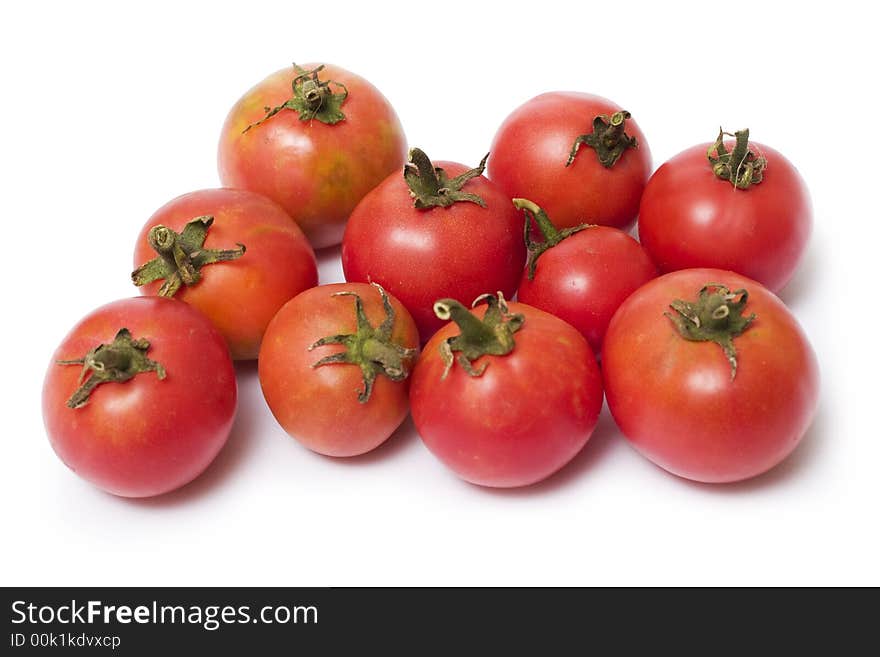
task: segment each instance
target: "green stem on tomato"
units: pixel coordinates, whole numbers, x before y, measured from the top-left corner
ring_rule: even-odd
[[[403,174],[416,208],[425,209],[436,207],[448,207],[458,202],[471,202],[486,208],[484,200],[478,195],[461,190],[469,180],[481,175],[485,169],[488,153],[482,160],[478,166],[450,179],[442,168],[436,167],[421,149],[413,148],[409,152],[408,162],[404,167]]]
[[[523,211],[526,217],[524,227],[524,241],[528,252],[527,269],[528,280],[534,280],[538,259],[541,255],[570,236],[585,229],[594,227],[594,225],[586,223],[560,230],[555,227],[544,210],[532,201],[522,198],[516,198],[511,201],[517,209]],[[540,243],[531,239],[531,218],[535,222],[543,239]]]
[[[344,351],[335,353],[320,359],[311,366],[315,368],[331,364],[340,363],[357,365],[362,371],[363,387],[358,396],[358,401],[363,404],[369,401],[377,377],[382,374],[393,381],[402,381],[408,377],[410,362],[418,350],[405,348],[392,340],[395,318],[395,313],[387,293],[380,285],[373,283],[382,298],[385,315],[384,321],[377,327],[372,326],[366,316],[361,297],[354,292],[346,291],[334,293],[333,297],[346,296],[354,297],[355,303],[356,331],[351,334],[341,334],[323,337],[315,342],[309,347],[309,351],[326,344],[339,344],[345,347]]]
[[[469,376],[480,377],[488,366],[488,362],[477,368],[473,368],[473,361],[484,355],[504,356],[512,352],[515,346],[514,334],[522,328],[525,319],[522,314],[511,314],[502,293],[498,291],[497,295],[483,294],[473,302],[472,307],[484,302],[489,306],[481,320],[458,301],[450,298],[438,300],[434,305],[434,311],[438,318],[455,322],[461,330],[460,334],[446,339],[440,346],[441,357],[446,365],[442,377],[445,378],[456,360]],[[458,357],[453,356],[458,351]]]
[[[716,141],[708,148],[707,157],[717,178],[730,182],[736,189],[747,189],[753,185],[759,184],[763,179],[763,173],[767,164],[766,158],[758,154],[749,147],[749,129],[737,131],[733,134],[724,132],[720,127]],[[734,137],[736,141],[733,150],[729,152],[724,143],[724,136]]]
[[[239,243],[235,249],[208,249],[202,248],[208,232],[214,220],[213,216],[201,216],[190,220],[179,234],[167,227],[158,225],[150,229],[147,238],[151,246],[157,252],[157,257],[141,266],[131,274],[132,282],[139,287],[157,280],[165,279],[158,292],[159,296],[173,297],[182,285],[192,286],[201,280],[201,270],[204,266],[219,262],[234,260],[243,256],[246,250],[244,245]]]
[[[151,343],[145,339],[134,339],[128,329],[122,327],[117,333],[112,342],[108,344],[101,344],[91,350],[84,356],[77,359],[56,361],[60,365],[82,365],[77,389],[67,401],[67,406],[73,409],[81,408],[88,403],[91,394],[100,384],[127,381],[141,373],[155,371],[159,379],[164,379],[166,375],[164,367],[159,363],[150,359],[146,355]]]
[[[733,339],[748,329],[757,316],[753,313],[747,316],[742,316],[748,300],[748,293],[744,288],[731,292],[726,286],[716,283],[706,283],[699,292],[696,302],[674,300],[669,304],[674,313],[664,313],[673,323],[683,338],[692,341],[710,341],[720,345],[731,366],[731,380],[735,379],[738,367],[737,354]]]
[[[291,97],[280,105],[273,108],[264,107],[265,117],[247,126],[243,131],[243,134],[263,123],[285,109],[296,112],[302,122],[314,120],[330,125],[336,124],[346,118],[341,108],[348,96],[348,89],[344,84],[332,80],[322,81],[318,74],[326,67],[322,65],[308,71],[295,64],[293,64],[296,75],[291,83],[292,91]],[[335,92],[330,88],[331,83],[342,90]]]
[[[582,144],[594,149],[599,162],[606,168],[612,168],[628,148],[638,148],[638,142],[636,138],[625,133],[625,121],[631,118],[631,114],[627,111],[620,110],[610,116],[601,114],[592,119],[592,133],[579,135],[574,141],[565,167],[571,166]]]

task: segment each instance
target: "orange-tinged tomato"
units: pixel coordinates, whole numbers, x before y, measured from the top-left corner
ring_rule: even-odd
[[[353,456],[372,450],[389,438],[408,413],[408,373],[418,351],[418,333],[412,317],[398,300],[389,296],[390,313],[377,286],[360,283],[340,283],[316,287],[301,293],[282,308],[268,326],[259,357],[259,378],[265,398],[273,414],[288,434],[313,451],[330,456]],[[363,311],[362,321],[358,321],[359,302]],[[317,344],[321,339],[335,338],[323,344]],[[341,358],[347,352],[351,357],[347,362]],[[343,340],[360,334],[361,339]]]
[[[340,243],[348,216],[363,196],[403,163],[406,150],[405,136],[396,114],[387,99],[365,79],[340,67],[328,64],[318,72],[318,80],[329,83],[328,92],[335,94],[347,94],[338,109],[345,117],[332,124],[291,109],[284,109],[257,125],[253,125],[266,117],[266,108],[279,107],[291,98],[293,81],[300,76],[294,66],[275,72],[248,91],[231,109],[223,126],[219,146],[218,162],[220,178],[225,186],[248,189],[262,194],[278,202],[304,231],[315,249]],[[305,64],[298,70],[302,73],[316,70],[317,64]]]
[[[298,293],[317,284],[318,277],[314,252],[302,232],[279,205],[262,196],[245,190],[209,189],[189,193],[172,200],[157,211],[147,222],[139,235],[134,254],[134,267],[140,267],[158,256],[149,241],[150,230],[162,225],[180,235],[195,217],[212,217],[213,221],[206,230],[204,249],[233,250],[244,244],[245,250],[233,259],[204,265],[199,272],[199,280],[191,284],[181,284],[174,296],[198,309],[210,319],[226,339],[235,360],[257,358],[263,334],[269,322],[281,306]],[[158,294],[167,279],[163,278],[143,285],[140,292],[150,295]]]

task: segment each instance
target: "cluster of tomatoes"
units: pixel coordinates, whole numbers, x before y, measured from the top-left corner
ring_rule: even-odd
[[[387,100],[366,80],[335,66],[284,68],[256,85],[233,107],[222,130],[218,164],[223,188],[193,192],[170,201],[150,218],[136,241],[132,279],[144,296],[112,302],[84,317],[57,348],[45,380],[43,406],[48,435],[57,454],[73,471],[107,491],[124,496],[154,496],[184,485],[205,470],[227,440],[236,412],[235,360],[258,359],[260,384],[269,407],[285,431],[315,452],[338,457],[361,454],[382,444],[411,412],[417,430],[430,451],[466,481],[493,487],[523,486],[542,480],[564,466],[586,445],[605,399],[622,432],[642,454],[672,473],[703,482],[730,482],[758,475],[785,459],[805,434],[818,402],[818,373],[814,354],[798,324],[775,294],[791,278],[806,245],[812,224],[809,197],[797,171],[779,152],[753,142],[746,130],[685,150],[653,173],[648,143],[630,113],[604,98],[581,93],[545,93],[521,105],[500,126],[488,156],[476,167],[431,160],[421,149],[408,149],[399,120]],[[346,283],[319,286],[314,249],[340,243]],[[638,217],[640,243],[627,233]]]

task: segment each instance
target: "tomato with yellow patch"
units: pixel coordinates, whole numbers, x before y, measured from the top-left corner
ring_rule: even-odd
[[[219,146],[218,163],[220,178],[225,186],[247,189],[263,194],[280,204],[304,231],[315,249],[340,243],[348,216],[363,196],[404,163],[406,140],[399,119],[387,99],[367,80],[338,66],[307,64],[300,67],[288,67],[275,72],[249,90],[231,109],[223,126]],[[302,75],[316,71],[318,81],[328,84],[326,93],[336,95],[337,101],[344,94],[334,123],[323,123],[320,112],[302,112],[285,107],[267,119],[267,110],[284,105],[293,95],[294,82],[302,84]]]

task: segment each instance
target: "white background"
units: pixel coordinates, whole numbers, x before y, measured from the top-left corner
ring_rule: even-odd
[[[6,7],[0,24],[3,313],[0,355],[3,417],[0,464],[3,533],[0,583],[27,585],[641,584],[880,584],[878,525],[880,438],[878,423],[877,175],[876,35],[861,3],[565,3],[371,2],[138,3],[17,3]],[[649,141],[656,165],[688,146],[713,139],[719,126],[751,128],[753,138],[781,150],[797,165],[812,189],[816,227],[804,264],[782,297],[802,322],[820,358],[824,388],[818,417],[796,454],[771,473],[747,483],[714,487],[689,483],[664,473],[636,454],[619,435],[606,409],[586,450],[556,477],[529,489],[501,493],[461,483],[426,452],[409,423],[383,447],[364,457],[340,462],[310,453],[281,431],[264,405],[253,365],[239,366],[241,407],[226,450],[200,479],[176,493],[143,502],[114,498],[79,480],[54,457],[39,414],[42,378],[55,345],[81,316],[107,301],[136,294],[128,280],[134,238],[149,214],[176,194],[218,185],[214,156],[221,123],[236,98],[263,76],[293,61],[332,61],[371,79],[395,105],[410,141],[434,157],[476,164],[506,113],[533,95],[558,88],[606,95],[633,112]],[[341,280],[336,252],[321,254],[321,281]]]

